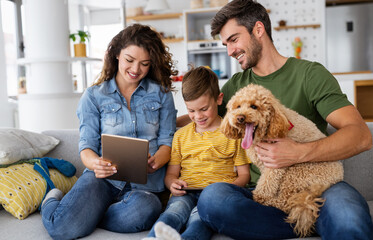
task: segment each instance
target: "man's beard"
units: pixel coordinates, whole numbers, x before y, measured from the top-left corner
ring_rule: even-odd
[[[241,66],[242,69],[245,70],[256,66],[258,63],[262,55],[262,45],[257,41],[255,37],[251,34],[250,36],[251,36],[252,45],[251,46],[246,52],[250,53],[249,54],[245,54],[246,59],[245,60]]]

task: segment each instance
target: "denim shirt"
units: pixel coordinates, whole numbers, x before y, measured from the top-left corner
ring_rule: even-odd
[[[92,150],[101,156],[101,134],[104,133],[145,139],[149,140],[149,151],[151,155],[154,155],[161,145],[166,145],[171,147],[173,137],[176,127],[176,112],[173,97],[171,92],[165,93],[162,91],[160,85],[147,78],[142,79],[139,85],[132,95],[130,102],[131,111],[128,108],[126,100],[119,91],[114,76],[111,80],[105,81],[99,85],[92,86],[86,89],[81,98],[78,105],[77,113],[80,123],[80,131],[79,152],[88,148]],[[132,188],[145,190],[153,192],[159,192],[164,190],[164,179],[166,168],[165,166],[151,174],[148,174],[148,179],[147,184],[139,184],[131,183]],[[125,181],[108,180],[117,188],[121,189],[125,186]]]

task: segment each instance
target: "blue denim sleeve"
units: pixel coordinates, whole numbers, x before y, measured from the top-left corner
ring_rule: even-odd
[[[159,127],[160,125],[158,140],[158,146],[165,145],[170,146],[171,148],[173,136],[175,132],[176,128],[176,120],[177,110],[175,109],[174,100],[171,92],[167,92],[169,93],[164,93],[161,100],[162,102],[162,106],[160,114]]]
[[[101,145],[100,141],[101,137],[100,132],[100,112],[93,93],[92,88],[88,88],[83,94],[79,102],[77,110],[77,115],[79,119],[80,123],[80,131],[79,150],[80,153],[83,150],[88,148],[100,155],[100,145]]]

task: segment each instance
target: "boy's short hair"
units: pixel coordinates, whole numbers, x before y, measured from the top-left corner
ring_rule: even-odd
[[[201,66],[196,68],[192,67],[184,76],[182,82],[182,94],[184,101],[191,101],[195,100],[205,94],[208,94],[215,99],[216,101],[220,93],[219,82],[217,75],[210,69],[203,66]]]

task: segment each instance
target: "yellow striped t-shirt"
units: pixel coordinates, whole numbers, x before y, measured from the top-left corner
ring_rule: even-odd
[[[181,179],[187,182],[189,187],[205,187],[210,184],[217,182],[232,182],[237,178],[237,174],[234,167],[250,163],[250,161],[246,154],[244,149],[240,148],[241,140],[229,139],[221,132],[219,128],[212,132],[207,131],[202,133],[197,133],[195,130],[195,123],[193,122],[176,131],[173,140],[171,158],[169,165],[181,165],[180,179]]]

